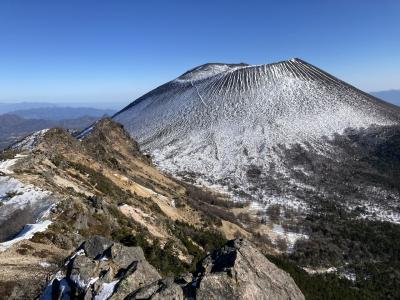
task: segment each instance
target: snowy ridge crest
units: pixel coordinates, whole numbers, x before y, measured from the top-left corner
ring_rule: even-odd
[[[29,135],[20,141],[12,145],[11,146],[10,148],[15,150],[24,151],[31,151],[35,148],[46,133],[50,129],[42,129],[44,130],[37,131]]]
[[[339,84],[340,80],[305,62],[297,58],[276,63],[259,65],[235,64],[206,64],[195,68],[185,73],[172,82],[183,83],[190,81],[204,80],[212,77],[216,77],[222,81],[218,87],[231,88],[234,86],[240,89],[246,89],[252,87],[256,88],[261,85],[261,81],[269,81],[273,82],[284,77],[298,78],[302,80],[313,81],[319,80],[326,83]]]

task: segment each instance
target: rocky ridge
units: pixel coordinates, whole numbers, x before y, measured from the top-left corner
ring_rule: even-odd
[[[55,275],[41,297],[42,300],[53,299],[75,298],[90,299],[172,299],[205,299],[304,299],[303,295],[289,275],[272,264],[248,241],[240,239],[230,241],[223,247],[215,251],[203,260],[194,274],[186,273],[176,277],[162,277],[153,266],[146,261],[143,251],[140,247],[126,247],[97,236],[86,240],[68,260],[64,267]]]
[[[27,223],[33,223],[25,228],[41,228],[17,240],[6,238],[1,245],[5,249],[0,254],[0,293],[8,299],[33,299],[43,290],[49,277],[65,263],[65,258],[85,241],[83,247],[90,257],[78,255],[68,263],[63,272],[55,276],[54,284],[63,290],[72,277],[80,288],[70,288],[77,294],[88,293],[87,286],[91,286],[89,296],[101,292],[103,283],[110,284],[114,281],[121,280],[127,270],[117,273],[129,265],[117,260],[108,265],[113,250],[128,247],[141,247],[135,252],[138,258],[141,253],[160,275],[150,289],[161,289],[171,281],[169,277],[184,274],[195,271],[195,267],[207,254],[220,247],[229,239],[241,236],[248,238],[264,251],[274,251],[265,232],[259,232],[256,226],[269,227],[248,221],[242,217],[243,206],[228,201],[225,195],[202,189],[176,180],[158,171],[153,165],[149,157],[141,153],[138,145],[121,126],[108,118],[95,124],[90,133],[82,140],[78,139],[69,132],[55,128],[31,136],[2,153],[4,169],[7,173],[2,178],[15,180],[46,192],[55,200],[41,210],[40,219],[35,219],[31,212],[32,200],[26,207],[20,206],[24,213],[12,222],[5,220],[1,230],[11,229],[17,235]],[[20,196],[7,190],[7,196],[1,199],[4,203],[0,212],[9,206],[8,201],[18,202]],[[107,249],[103,260],[98,260],[97,253],[93,254],[90,249],[99,247],[104,250],[111,247],[111,255]],[[90,241],[92,236],[101,236],[101,243]],[[93,285],[88,283],[95,277],[104,278]],[[108,277],[104,277],[104,268],[110,269]],[[89,270],[84,266],[93,266],[95,270]],[[129,284],[129,294],[135,289]],[[145,260],[140,266],[148,266]],[[83,263],[75,267],[73,263]]]

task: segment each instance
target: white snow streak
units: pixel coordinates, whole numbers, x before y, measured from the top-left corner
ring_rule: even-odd
[[[45,221],[34,224],[29,224],[25,225],[24,229],[13,239],[6,242],[0,243],[0,252],[4,251],[16,243],[23,240],[31,239],[35,233],[41,232],[45,231],[52,222],[48,220],[45,220]]]

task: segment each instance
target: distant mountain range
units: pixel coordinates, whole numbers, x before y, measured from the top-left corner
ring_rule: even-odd
[[[51,103],[39,102],[32,103],[30,102],[19,102],[15,103],[0,103],[0,114],[9,113],[18,110],[32,109],[36,108],[51,107],[56,107],[56,105]]]
[[[19,110],[14,111],[11,113],[21,117],[29,119],[41,119],[57,121],[68,119],[77,118],[85,116],[96,117],[111,116],[116,112],[113,110],[107,110],[99,109],[84,107],[44,107],[42,108],[35,108]]]
[[[77,130],[82,129],[90,125],[98,119],[98,117],[90,116],[83,116],[76,118],[57,120],[35,119],[26,119],[14,114],[4,114],[0,116],[0,150],[5,148],[11,144],[36,131],[48,128],[56,127],[60,127],[68,129],[75,129]]]
[[[390,102],[397,105],[400,105],[400,90],[398,90],[392,89],[394,90],[379,91],[375,92],[371,92],[371,94],[386,101]]]
[[[24,118],[31,119],[41,119],[59,121],[59,120],[77,118],[85,116],[100,117],[107,115],[107,116],[111,116],[116,112],[111,109],[101,109],[89,107],[80,107],[58,106],[54,104],[48,103],[0,103],[0,114],[10,113]]]
[[[0,150],[14,142],[35,131],[53,127],[60,127],[68,129],[74,129],[78,130],[87,127],[100,118],[106,116],[112,116],[116,111],[109,109],[102,109],[87,107],[68,107],[60,106],[50,103],[0,103]]]

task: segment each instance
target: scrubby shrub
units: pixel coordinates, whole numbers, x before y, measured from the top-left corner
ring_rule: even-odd
[[[11,150],[6,150],[0,151],[0,161],[4,160],[13,159],[17,153],[15,152],[17,151],[13,150],[9,149]]]
[[[185,186],[186,190],[186,196],[192,200],[192,201],[196,201],[206,203],[211,205],[218,206],[225,208],[242,208],[246,206],[248,204],[245,202],[236,202],[223,199],[216,195],[211,192],[208,191],[190,184],[186,184]]]
[[[266,212],[269,218],[272,223],[279,224],[281,216],[281,206],[278,204],[274,204],[276,205],[271,205],[267,208]]]
[[[177,275],[189,269],[189,266],[185,263],[179,260],[179,259],[174,251],[174,246],[172,241],[167,242],[162,249],[158,240],[157,240],[150,244],[147,238],[148,234],[142,232],[134,236],[131,232],[125,231],[125,236],[122,231],[117,234],[119,235],[114,235],[113,237],[126,246],[132,247],[133,246],[138,246],[142,248],[144,252],[146,259],[164,275],[168,276],[172,276]]]
[[[275,242],[278,249],[283,252],[286,252],[288,248],[287,241],[283,238],[279,237]]]
[[[341,278],[334,274],[327,274],[311,275],[283,256],[279,257],[270,255],[266,257],[277,266],[290,274],[304,295],[307,300],[327,299],[329,300],[334,299],[338,300],[347,299],[373,299],[373,297],[369,297],[367,293],[356,288],[349,280]]]

